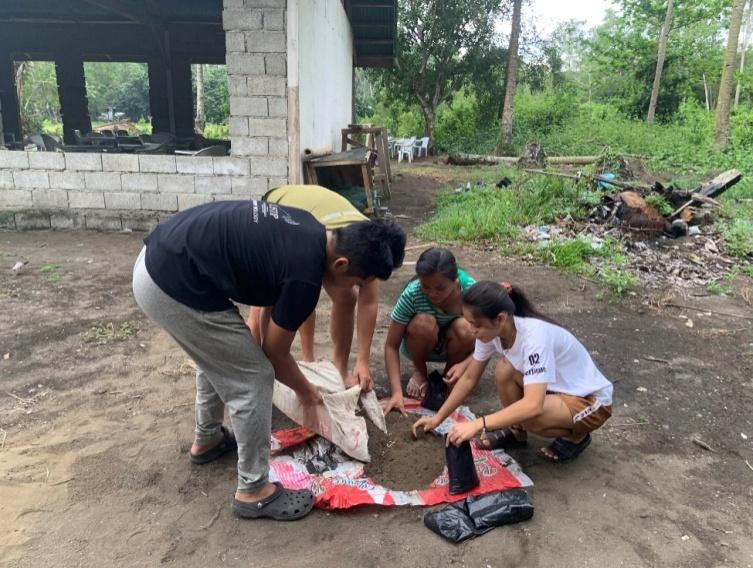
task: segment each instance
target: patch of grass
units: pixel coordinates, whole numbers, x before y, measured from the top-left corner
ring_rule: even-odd
[[[546,224],[567,216],[582,218],[587,214],[590,205],[598,201],[600,197],[598,193],[581,188],[570,181],[557,178],[532,177],[519,175],[510,187],[501,189],[487,186],[476,186],[467,191],[457,193],[450,191],[440,195],[437,201],[437,212],[430,221],[418,227],[417,232],[420,237],[442,242],[513,238],[518,235],[520,226]]]
[[[99,323],[88,331],[81,334],[82,339],[86,342],[101,345],[107,344],[111,342],[122,341],[126,340],[136,334],[140,330],[137,326],[129,322],[125,322],[118,326],[112,322],[107,323]]]
[[[649,204],[656,208],[662,216],[666,216],[672,213],[674,209],[670,203],[666,200],[664,196],[657,194],[651,194],[646,197],[645,201]]]
[[[604,283],[614,294],[621,296],[631,289],[635,287],[639,284],[639,279],[634,275],[626,271],[610,267],[604,267],[599,272],[598,276],[600,281]]]
[[[46,275],[47,281],[55,283],[61,281],[62,275],[60,272],[62,265],[53,263],[42,266],[39,270],[40,273]]]
[[[752,278],[753,278],[753,265],[748,265],[740,268],[741,272]]]
[[[721,221],[717,224],[725,239],[727,252],[731,255],[739,257],[753,256],[753,220],[745,218],[738,218],[734,219]]]
[[[718,295],[729,295],[732,291],[732,287],[729,285],[718,280],[710,282],[705,289],[711,294]]]

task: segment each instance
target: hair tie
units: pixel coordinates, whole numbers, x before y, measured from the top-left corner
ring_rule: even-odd
[[[508,294],[512,293],[513,288],[510,282],[502,281],[498,283]]]

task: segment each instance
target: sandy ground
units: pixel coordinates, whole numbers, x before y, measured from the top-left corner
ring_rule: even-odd
[[[604,301],[592,284],[543,268],[511,263],[490,250],[457,248],[461,264],[477,277],[503,277],[525,288],[542,309],[575,331],[616,386],[615,415],[580,460],[557,467],[540,461],[534,447],[514,454],[534,481],[536,513],[532,522],[502,528],[459,546],[447,544],[422,525],[423,510],[364,508],[341,513],[315,512],[299,523],[235,520],[228,506],[236,480],[232,457],[204,467],[190,466],[186,455],[192,436],[193,376],[185,356],[166,334],[146,320],[132,299],[129,276],[144,235],[83,232],[1,232],[0,265],[10,267],[19,259],[30,259],[30,269],[17,278],[4,269],[0,274],[0,354],[11,354],[0,362],[0,565],[7,566],[277,566],[582,566],[753,566],[753,471],[746,463],[753,464],[753,340],[751,308],[737,295],[684,298],[684,304],[732,315],[704,315],[705,311],[652,310],[635,297],[619,302]],[[392,207],[409,229],[428,214],[440,182],[406,174],[396,186]],[[380,319],[373,349],[373,365],[380,389],[386,387],[381,354],[390,305],[412,273],[420,242],[412,237],[405,267],[382,289]],[[85,336],[93,325],[135,326],[139,332],[120,341],[105,332],[99,345]],[[474,411],[488,411],[498,407],[488,376],[470,401]],[[327,356],[327,302],[324,298],[319,308],[318,355]],[[708,451],[691,442],[696,435],[714,450]]]

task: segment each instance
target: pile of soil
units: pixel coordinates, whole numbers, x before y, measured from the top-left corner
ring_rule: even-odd
[[[372,461],[364,466],[364,474],[376,483],[390,489],[407,491],[427,488],[441,473],[445,464],[444,439],[432,433],[425,434],[414,440],[411,428],[417,417],[405,417],[394,411],[386,416],[388,435],[381,432],[370,420],[366,420],[369,437],[369,451]]]

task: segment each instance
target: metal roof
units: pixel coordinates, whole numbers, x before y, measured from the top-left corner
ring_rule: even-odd
[[[74,23],[78,24],[135,23],[145,24],[150,18],[158,19],[165,23],[214,23],[221,24],[222,12],[222,0],[1,0],[0,5],[0,22],[7,23]]]
[[[396,56],[397,30],[397,0],[343,0],[352,26],[355,51],[355,65],[361,67],[388,67],[393,65]]]

